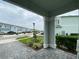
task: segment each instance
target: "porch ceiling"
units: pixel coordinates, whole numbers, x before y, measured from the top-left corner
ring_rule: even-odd
[[[77,0],[4,0],[9,2],[15,4],[24,8],[32,11],[44,16],[50,16],[48,17],[52,16],[55,16],[66,12],[74,10],[79,8],[78,5],[79,7],[79,1]]]

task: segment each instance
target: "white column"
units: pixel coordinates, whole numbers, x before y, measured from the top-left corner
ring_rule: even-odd
[[[49,26],[49,37],[50,43],[50,47],[55,48],[56,48],[55,35],[55,17],[51,17],[50,19]]]
[[[77,59],[79,59],[79,36],[78,38],[76,47],[77,55]],[[79,32],[79,22],[78,24],[78,34]]]
[[[50,17],[52,18],[46,17],[44,21],[44,48],[50,47],[55,48],[55,17]]]
[[[79,40],[77,40],[77,49],[76,47],[77,55],[77,59],[79,59]]]
[[[44,48],[46,48],[50,45],[49,44],[48,40],[49,42],[48,37],[48,33],[49,29],[48,31],[49,23],[48,19],[49,20],[47,17],[46,17],[45,16],[44,23]]]

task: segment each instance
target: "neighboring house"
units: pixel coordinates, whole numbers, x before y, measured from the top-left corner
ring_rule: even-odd
[[[17,32],[17,33],[20,32],[26,32],[31,29],[19,26],[9,24],[3,23],[0,22],[0,33],[6,33],[10,31]]]
[[[62,35],[66,35],[67,32],[68,34],[75,33],[79,33],[79,16],[60,16],[62,17],[57,17],[56,20],[56,30],[55,28],[56,32],[55,30],[56,33],[55,34],[59,33],[57,34]]]

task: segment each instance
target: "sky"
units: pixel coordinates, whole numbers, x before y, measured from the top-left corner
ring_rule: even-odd
[[[43,30],[44,23],[43,22],[43,17],[34,13],[29,11],[22,8],[6,2],[4,2],[0,0],[0,22],[11,24],[21,26],[28,28],[33,28],[33,23],[37,24],[36,25],[36,29],[41,30]]]
[[[43,30],[44,25],[44,21],[42,16],[36,14],[30,11],[26,10],[22,8],[9,3],[5,2],[1,0],[0,1],[0,22],[11,24],[21,26],[28,28],[33,28],[33,23],[37,24],[36,25],[36,29],[41,30]],[[74,11],[60,15],[58,16],[63,16],[74,15],[78,15],[78,10],[76,10]]]

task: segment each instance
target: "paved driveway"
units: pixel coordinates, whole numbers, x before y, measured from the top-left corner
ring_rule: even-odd
[[[13,39],[1,40],[0,41],[0,59],[76,59],[76,55],[66,52],[63,51],[58,49],[50,49],[52,48],[46,49],[42,49],[38,51],[35,51],[29,47],[26,46],[26,45],[19,42],[14,38]]]
[[[27,46],[17,41],[12,41],[11,43],[11,41],[7,43],[0,44],[0,59],[28,59],[29,56],[37,52],[35,52],[35,51],[28,47],[25,47]]]

